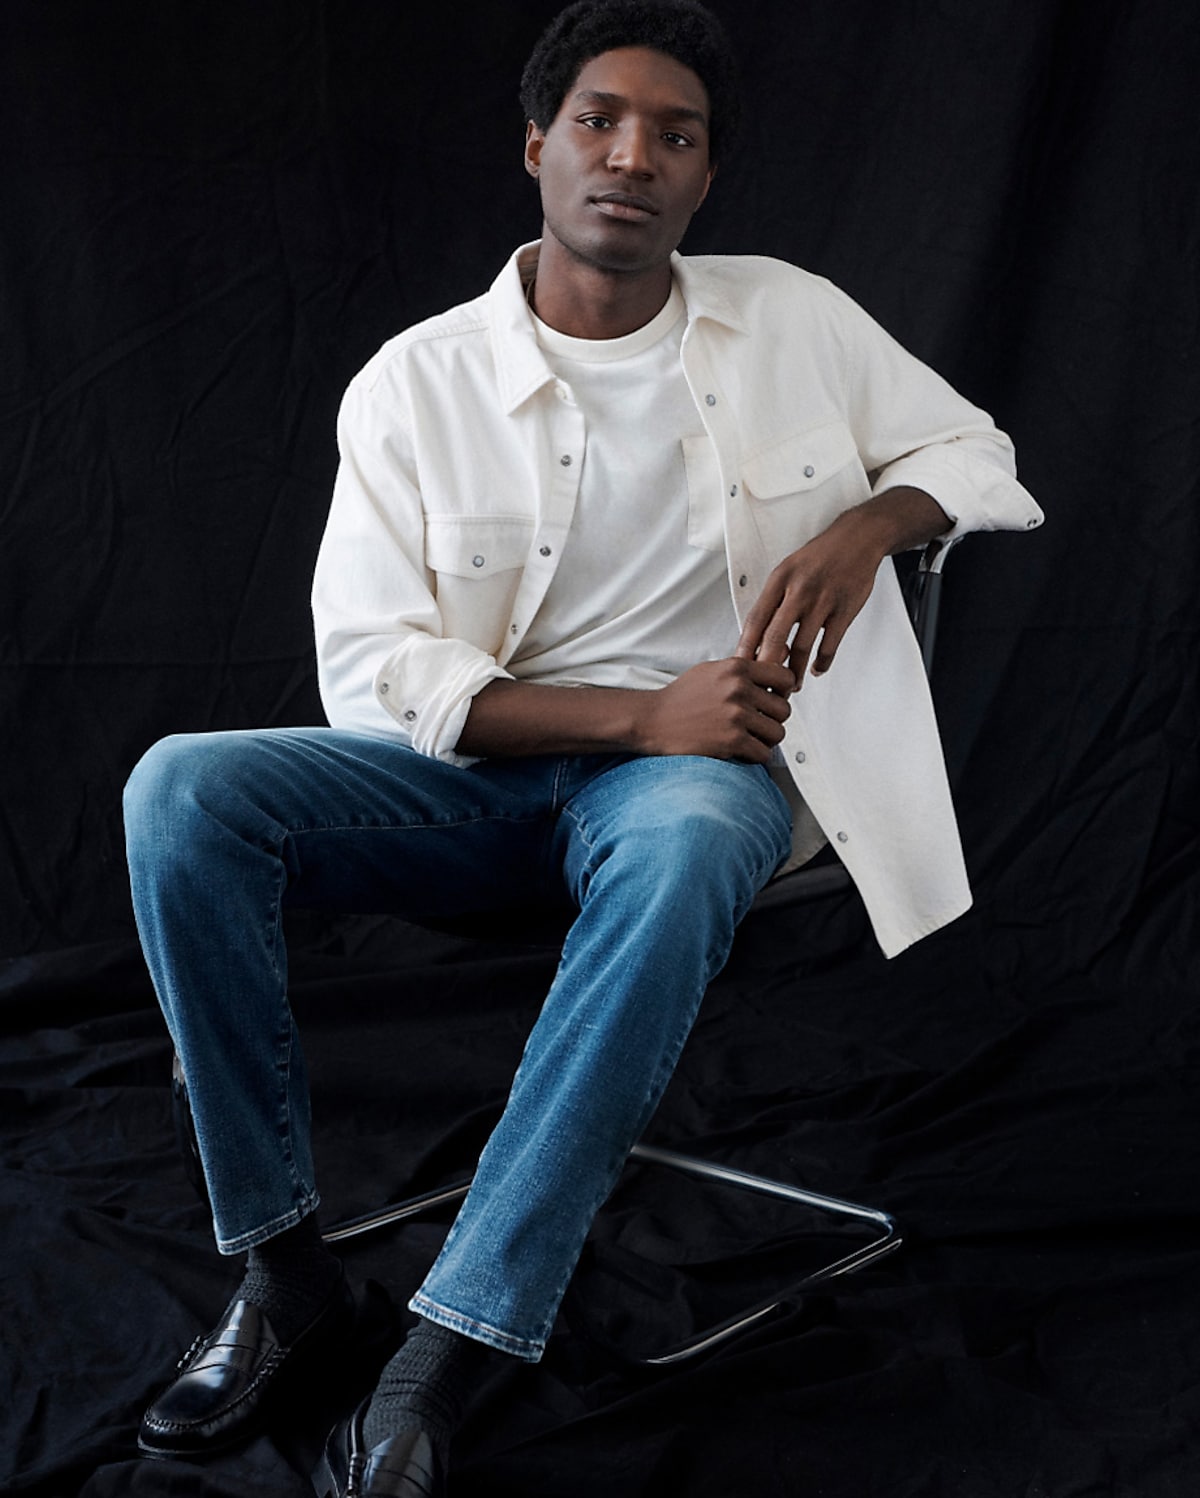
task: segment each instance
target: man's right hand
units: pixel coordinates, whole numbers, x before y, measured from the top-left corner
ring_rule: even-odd
[[[797,684],[789,668],[767,661],[728,658],[695,665],[664,688],[642,693],[636,724],[636,750],[643,754],[672,755],[690,754],[762,764],[770,760],[772,748],[783,740],[783,725],[791,712],[789,696]]]

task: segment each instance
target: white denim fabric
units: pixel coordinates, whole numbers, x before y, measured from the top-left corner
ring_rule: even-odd
[[[563,398],[535,335],[524,294],[538,257],[536,243],[517,250],[487,293],[392,338],[351,382],[339,415],[340,468],[312,589],[320,688],[331,726],[406,740],[421,753],[468,765],[455,749],[473,695],[506,670],[554,575],[572,521],[584,451],[583,416]],[[953,521],[949,542],[974,529],[1033,529],[1043,513],[1015,477],[1012,444],[990,421],[827,281],[772,258],[674,256],[673,269],[688,306],[682,362],[706,435],[684,444],[693,535],[724,538],[732,600],[740,624],[776,564],[872,493],[907,484],[931,493]],[[827,673],[794,696],[782,751],[802,802],[796,805],[793,863],[809,857],[830,838],[861,893],[882,951],[890,957],[968,909],[970,894],[927,681],[889,559]]]

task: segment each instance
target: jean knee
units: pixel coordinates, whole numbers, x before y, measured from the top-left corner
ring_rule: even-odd
[[[177,798],[188,758],[186,748],[194,735],[176,735],[159,740],[146,751],[133,769],[124,788],[123,805],[127,829],[132,829],[157,816],[161,809]]]
[[[739,795],[730,794],[730,787],[717,777],[711,784],[695,781],[662,788],[637,817],[614,829],[611,841],[599,851],[613,873],[619,867],[626,880],[645,886],[648,898],[697,899],[707,887],[723,894],[731,888],[757,889],[786,856],[790,845],[790,813],[776,788],[768,782],[763,796],[756,785],[738,784]]]
[[[740,772],[735,779],[718,777],[707,783],[680,783],[657,797],[653,814],[644,825],[651,840],[661,840],[673,855],[699,853],[717,846],[752,859],[760,853],[769,860],[786,842],[790,832],[790,817],[784,800],[769,780],[764,787]]]
[[[142,757],[131,774],[124,790],[123,803],[127,841],[131,854],[144,839],[151,839],[161,855],[166,854],[173,843],[182,848],[196,817],[203,814],[203,805],[213,799],[214,771],[219,754],[216,734],[179,734],[159,740]]]

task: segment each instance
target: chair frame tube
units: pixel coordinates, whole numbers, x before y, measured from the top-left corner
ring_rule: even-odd
[[[640,1163],[665,1167],[703,1180],[780,1199],[834,1216],[869,1225],[880,1231],[869,1242],[790,1283],[770,1297],[654,1356],[631,1359],[645,1368],[667,1368],[711,1351],[792,1304],[804,1292],[859,1270],[899,1248],[903,1241],[894,1217],[884,1211],[818,1193],[768,1177],[752,1174],[681,1152],[643,1144],[634,1145],[629,1158]],[[457,1202],[466,1196],[471,1184],[470,1178],[406,1199],[334,1225],[322,1235],[327,1243],[337,1243]]]

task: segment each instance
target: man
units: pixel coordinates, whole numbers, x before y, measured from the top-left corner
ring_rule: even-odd
[[[224,1315],[142,1421],[147,1453],[203,1453],[244,1438],[284,1376],[298,1370],[347,1314],[340,1267],[317,1235],[306,1082],[287,997],[279,912],[285,903],[435,916],[544,899],[578,908],[559,968],[467,1200],[412,1306],[420,1320],[364,1407],[329,1438],[322,1491],[379,1494],[439,1493],[461,1407],[490,1357],[539,1358],[589,1224],[654,1109],[738,921],[768,878],[833,837],[889,956],[957,915],[970,903],[932,712],[889,555],[970,528],[1037,525],[1041,512],[1013,477],[1008,439],[826,282],[771,260],[677,257],[676,246],[708,191],[737,111],[725,39],[711,15],[692,0],[587,0],[562,12],[538,44],[523,77],[527,170],[541,185],[543,239],[516,253],[487,294],[391,340],[350,385],[339,421],[341,467],[313,587],[320,679],[331,729],[189,736],[157,745],[134,774],[128,795],[130,865],[142,943],[186,1073],[221,1252],[248,1252],[247,1273]]]

